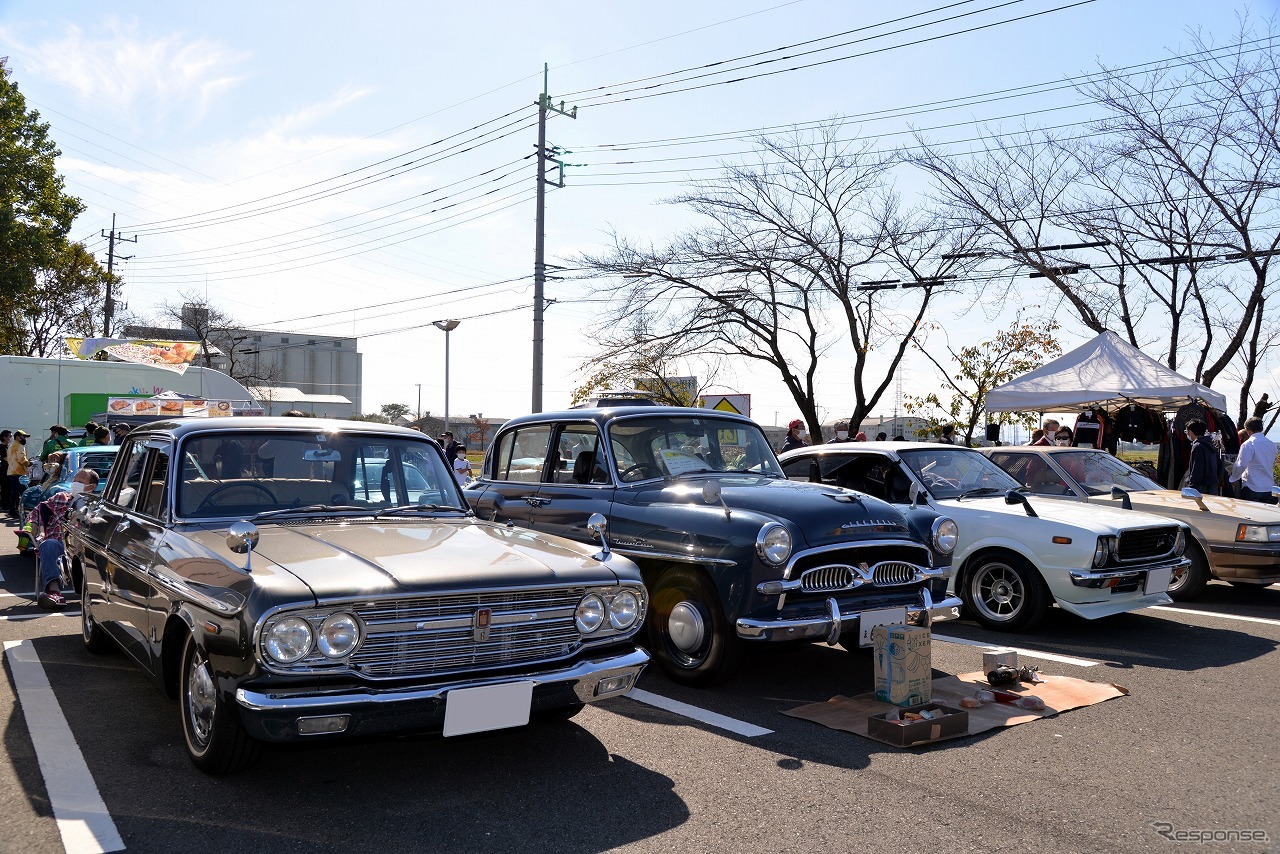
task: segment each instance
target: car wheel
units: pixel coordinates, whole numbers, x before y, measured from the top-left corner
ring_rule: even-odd
[[[727,679],[736,668],[741,653],[740,644],[723,612],[718,595],[702,575],[694,570],[678,567],[664,571],[655,585],[647,628],[651,649],[663,670],[674,682],[697,687],[706,687]]]
[[[1190,565],[1174,573],[1167,592],[1171,598],[1177,601],[1191,601],[1198,598],[1210,579],[1211,575],[1207,560],[1198,543],[1189,538],[1185,555],[1190,561]]]
[[[105,654],[112,650],[114,643],[101,627],[93,619],[90,606],[90,598],[81,589],[81,615],[82,639],[85,649],[89,652],[95,654]]]
[[[227,707],[217,687],[211,664],[193,636],[188,636],[185,645],[179,695],[183,732],[188,755],[197,767],[209,774],[230,773],[248,767],[256,758],[260,745],[247,734],[233,709]]]
[[[1014,555],[993,554],[981,558],[967,574],[964,588],[966,604],[975,619],[986,628],[1007,631],[1015,631],[1029,628],[1042,617],[1051,602],[1050,595],[1038,571],[1022,558]]]

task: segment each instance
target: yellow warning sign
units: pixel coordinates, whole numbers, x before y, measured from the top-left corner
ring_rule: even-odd
[[[741,394],[712,396],[701,398],[699,403],[701,407],[713,409],[720,411],[739,414],[750,417],[750,395]]]

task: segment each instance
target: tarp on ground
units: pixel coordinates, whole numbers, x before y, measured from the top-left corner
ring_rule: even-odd
[[[1174,409],[1196,397],[1221,410],[1226,410],[1227,402],[1224,395],[1179,374],[1131,345],[1112,332],[1104,332],[1085,344],[1042,366],[990,391],[985,399],[987,412],[1072,412],[1099,405],[1108,407],[1136,402],[1163,409]]]

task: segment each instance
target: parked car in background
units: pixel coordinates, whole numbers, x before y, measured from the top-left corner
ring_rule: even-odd
[[[826,486],[788,482],[760,427],[748,418],[720,411],[660,406],[641,400],[617,406],[530,415],[507,422],[494,439],[481,474],[464,492],[481,517],[591,543],[596,537],[584,522],[594,512],[606,517],[608,546],[638,562],[653,599],[646,628],[649,648],[670,678],[688,685],[708,686],[732,674],[744,644],[820,640],[856,648],[868,645],[874,625],[909,622],[923,625],[958,615],[959,600],[946,594],[956,524],[934,510],[901,508]]]
[[[522,725],[536,718],[567,719],[589,703],[628,692],[649,658],[634,642],[648,604],[638,568],[628,559],[563,539],[477,519],[468,509],[437,443],[415,431],[379,424],[312,419],[236,417],[157,422],[136,428],[123,443],[100,500],[75,513],[68,541],[73,577],[81,594],[83,643],[93,653],[119,646],[178,700],[185,747],[195,765],[213,774],[247,766],[262,742],[296,742],[409,731],[440,731],[449,736]]]
[[[1194,600],[1213,576],[1236,585],[1267,585],[1280,582],[1280,508],[1255,502],[1215,496],[1202,496],[1196,489],[1166,490],[1133,467],[1103,451],[1084,448],[1017,446],[982,449],[993,461],[1034,494],[1050,498],[1153,513],[1187,524],[1193,535],[1187,553],[1191,565],[1175,576],[1169,592],[1172,598],[1183,601]]]
[[[105,486],[107,474],[109,473],[119,446],[73,447],[60,452],[66,456],[56,475],[39,485],[28,486],[20,495],[20,514],[23,520],[41,502],[60,492],[68,491],[75,472],[87,467],[97,472],[100,477],[95,493],[100,495]]]
[[[1185,526],[1161,517],[1026,499],[1016,481],[976,450],[933,443],[861,442],[812,446],[788,452],[779,458],[789,479],[828,483],[903,504],[914,490],[932,506],[957,521],[960,536],[954,555],[954,588],[965,602],[967,613],[988,628],[1013,631],[1031,628],[1053,604],[1082,618],[1093,619],[1170,602],[1166,591],[1173,573],[1184,570],[1188,562],[1183,553],[1189,533]]]

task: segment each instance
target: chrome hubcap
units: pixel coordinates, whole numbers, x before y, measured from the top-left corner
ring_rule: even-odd
[[[985,568],[975,577],[973,585],[975,605],[988,619],[999,620],[1008,620],[1018,612],[1023,604],[1024,594],[1021,580],[1011,568],[1002,564],[994,564]]]
[[[695,651],[703,644],[705,636],[705,623],[701,613],[696,606],[683,600],[673,607],[668,618],[668,632],[673,644],[683,652],[690,653]]]
[[[190,721],[192,732],[198,742],[204,744],[208,742],[212,728],[215,711],[215,701],[213,681],[209,672],[207,661],[197,656],[192,665],[188,680],[187,693],[188,716]]]

